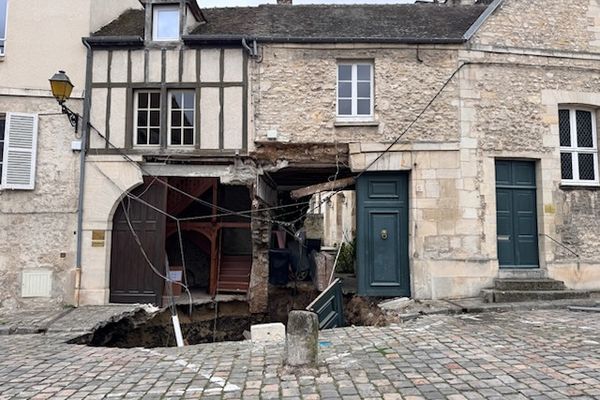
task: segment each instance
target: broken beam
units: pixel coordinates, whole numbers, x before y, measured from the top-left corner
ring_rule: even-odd
[[[294,199],[298,199],[303,197],[312,195],[316,193],[325,191],[329,191],[346,187],[351,185],[355,183],[355,177],[350,177],[346,178],[324,183],[318,184],[313,185],[299,189],[294,190],[290,192],[291,198]]]

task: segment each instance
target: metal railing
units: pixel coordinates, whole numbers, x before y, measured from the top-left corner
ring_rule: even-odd
[[[543,236],[546,237],[556,244],[558,245],[572,254],[577,258],[577,270],[581,269],[580,268],[580,255],[563,243],[554,238],[547,234],[540,233],[539,236]]]

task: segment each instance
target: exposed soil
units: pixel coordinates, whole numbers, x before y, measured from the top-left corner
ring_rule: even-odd
[[[346,295],[344,301],[344,312],[346,323],[347,325],[364,326],[375,326],[380,327],[388,324],[386,314],[376,305],[383,300],[382,298],[366,297],[362,297],[354,295]]]
[[[211,303],[194,307],[192,315],[187,314],[188,306],[179,306],[178,313],[184,339],[187,345],[216,342],[244,340],[244,331],[250,331],[250,325],[273,322],[281,322],[286,324],[288,315],[291,310],[304,309],[320,294],[309,284],[279,288],[272,287],[270,293],[269,312],[265,314],[250,314],[247,302],[239,301],[226,302],[217,304]],[[94,346],[127,348],[136,347],[168,347],[176,345],[174,335],[170,310],[166,309],[152,316],[142,312],[110,322],[96,329],[93,333],[73,339],[68,343]],[[387,323],[386,316],[376,305],[381,299],[347,295],[344,299],[344,312],[347,325],[383,326]]]

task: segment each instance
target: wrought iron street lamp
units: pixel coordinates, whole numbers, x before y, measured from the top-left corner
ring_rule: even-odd
[[[74,86],[65,72],[61,70],[57,73],[49,80],[53,96],[55,97],[62,109],[62,113],[67,115],[72,126],[75,128],[76,134],[78,130],[79,115],[67,107],[65,103],[70,97]]]

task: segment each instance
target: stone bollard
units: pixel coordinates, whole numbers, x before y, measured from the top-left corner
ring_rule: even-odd
[[[287,339],[286,346],[286,364],[293,367],[304,367],[313,368],[317,367],[318,359],[318,340],[319,324],[317,315],[313,312],[297,310],[291,311],[288,317]]]

